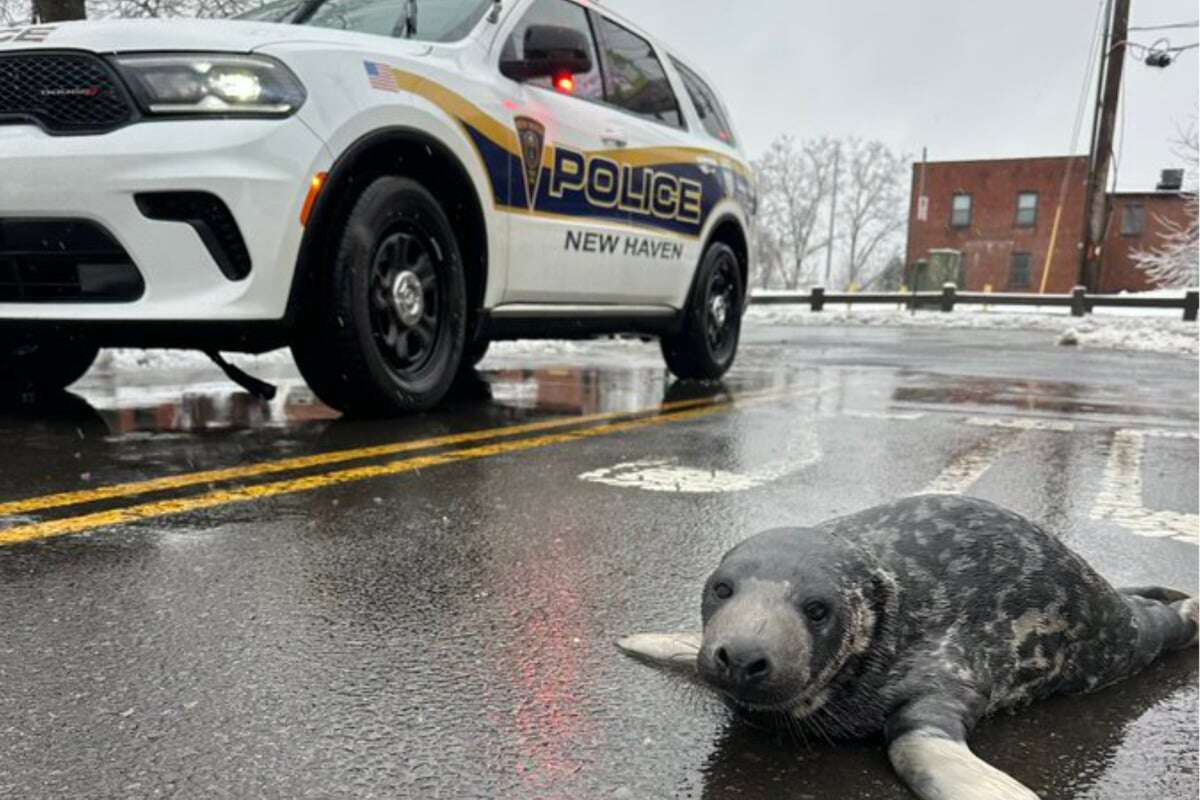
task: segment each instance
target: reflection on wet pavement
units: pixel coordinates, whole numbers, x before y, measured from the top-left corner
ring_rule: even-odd
[[[292,375],[271,375],[282,391],[267,403],[211,376],[125,382],[100,375],[34,407],[0,409],[0,435],[10,448],[0,476],[0,502],[33,495],[593,414],[648,411],[667,403],[735,398],[790,386],[805,394],[658,427],[144,522],[0,550],[0,796],[27,798],[155,796],[498,798],[502,800],[908,798],[878,745],[836,746],[759,731],[731,719],[714,699],[621,658],[610,643],[632,630],[694,628],[701,581],[728,546],[753,531],[782,524],[806,524],[943,482],[1038,518],[1117,584],[1160,582],[1197,588],[1197,545],[1181,538],[1143,538],[1110,519],[1092,519],[1119,430],[1158,431],[1146,440],[1143,502],[1149,510],[1196,514],[1196,366],[1146,357],[1117,372],[1109,355],[1042,353],[974,360],[970,331],[888,345],[873,331],[784,346],[751,344],[726,382],[707,385],[672,381],[651,348],[622,365],[578,351],[570,359],[500,358],[459,384],[445,409],[389,422],[338,419]],[[982,724],[972,743],[980,754],[1053,800],[1178,800],[1197,796],[1197,655],[1165,658],[1145,675],[1092,696],[1058,699]],[[644,492],[579,476],[664,457],[711,475],[752,475],[811,442],[814,451],[749,490]]]

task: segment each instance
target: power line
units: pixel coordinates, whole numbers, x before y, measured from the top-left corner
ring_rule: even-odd
[[[1085,66],[1083,82],[1068,151],[1071,157],[1068,161],[1060,184],[1050,242],[1048,246],[1042,274],[1039,293],[1045,293],[1053,263],[1059,228],[1072,173],[1075,162],[1075,156],[1082,127],[1093,74],[1093,68],[1097,66],[1099,54],[1103,47],[1103,41],[1100,36],[1101,24],[1103,18],[1104,0],[1098,0],[1096,14]]]
[[[1200,25],[1200,20],[1192,21],[1193,22],[1168,24],[1153,26],[1130,27],[1129,32],[1148,31],[1195,28]]]

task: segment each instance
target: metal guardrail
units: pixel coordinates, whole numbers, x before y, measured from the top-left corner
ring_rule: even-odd
[[[1183,321],[1196,321],[1200,300],[1198,290],[1188,290],[1179,297],[1141,297],[1134,295],[1088,294],[1083,286],[1076,287],[1071,294],[959,292],[953,284],[945,284],[941,291],[853,293],[827,293],[823,287],[816,287],[806,294],[801,292],[782,294],[750,295],[749,303],[753,305],[809,305],[813,312],[822,311],[827,303],[840,304],[891,304],[913,309],[921,307],[935,307],[944,312],[952,312],[956,305],[964,304],[992,306],[1048,306],[1069,307],[1073,316],[1081,317],[1098,307],[1182,309]]]

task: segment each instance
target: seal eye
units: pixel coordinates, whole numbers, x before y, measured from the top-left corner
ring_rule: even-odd
[[[827,605],[820,601],[813,600],[804,604],[803,609],[804,613],[808,619],[814,622],[820,622],[826,619],[829,614],[829,609]]]
[[[729,599],[733,594],[733,589],[731,585],[725,582],[719,582],[713,588],[713,592],[718,599],[725,600]]]

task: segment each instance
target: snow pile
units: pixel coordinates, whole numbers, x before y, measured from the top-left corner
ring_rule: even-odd
[[[1160,314],[1131,316],[1095,314],[1082,318],[1070,317],[1069,312],[1051,313],[1044,309],[1040,313],[986,310],[975,307],[958,307],[954,312],[944,313],[934,309],[923,309],[915,312],[895,307],[848,307],[829,304],[823,312],[812,313],[807,305],[751,306],[746,313],[747,325],[818,326],[852,326],[1019,330],[1043,331],[1054,335],[1056,340],[1069,330],[1074,330],[1077,345],[1084,347],[1190,354],[1199,353],[1197,323],[1180,320],[1181,312],[1172,309],[1169,317]]]
[[[118,348],[103,350],[97,365],[114,371],[143,370],[218,369],[204,353],[194,350],[140,349]],[[294,364],[290,350],[285,348],[258,355],[232,354],[225,355],[228,361],[248,371],[265,366],[290,366]]]

